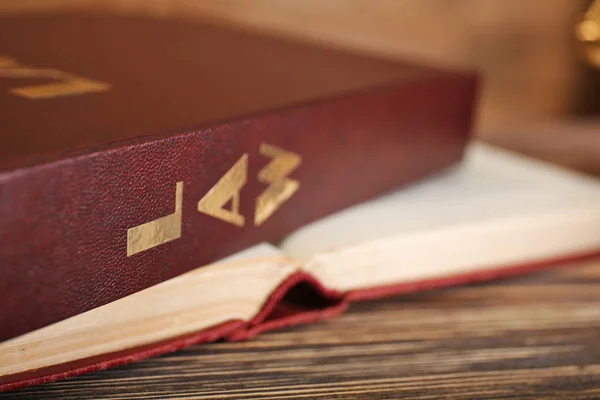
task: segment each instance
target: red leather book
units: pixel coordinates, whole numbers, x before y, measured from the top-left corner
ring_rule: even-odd
[[[459,161],[470,133],[477,81],[470,72],[448,72],[364,56],[199,22],[97,13],[50,13],[0,15],[0,277],[0,340],[5,340],[94,309],[264,241],[275,241],[307,223],[426,176]]]

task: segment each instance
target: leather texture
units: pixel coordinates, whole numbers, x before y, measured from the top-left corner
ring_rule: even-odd
[[[38,328],[112,301],[264,241],[273,241],[309,222],[439,170],[459,160],[469,135],[475,82],[471,76],[438,75],[351,95],[318,104],[296,107],[143,143],[129,145],[3,173],[0,177],[2,190],[0,240],[1,267],[0,296],[0,340]],[[268,186],[253,178],[271,160],[258,153],[260,143],[267,143],[303,156],[302,163],[291,176],[300,182],[300,189],[263,224],[257,227],[252,224],[255,200]],[[248,222],[241,228],[197,211],[197,203],[245,152],[249,155],[248,182],[241,191],[240,210]],[[127,229],[172,213],[174,209],[175,186],[180,181],[184,182],[181,238],[127,257]]]
[[[118,299],[261,242],[277,240],[302,225],[415,180],[459,161],[471,131],[477,91],[477,77],[469,72],[446,72],[385,61],[204,24],[137,17],[51,14],[1,16],[0,49],[16,61],[2,61],[9,74],[25,70],[15,62],[34,68],[55,68],[111,84],[110,91],[36,100],[22,98],[9,90],[35,83],[48,83],[48,79],[0,79],[1,136],[0,217],[0,341],[17,336]],[[290,176],[301,184],[298,191],[258,227],[253,224],[257,197],[269,186],[257,179],[258,172],[272,160],[258,152],[263,142],[300,155],[303,161]],[[197,203],[244,154],[248,154],[248,179],[240,194],[240,211],[247,223],[240,227],[197,211]],[[127,257],[127,229],[173,213],[176,182],[183,182],[181,238]]]
[[[432,69],[403,62],[376,58],[261,34],[239,28],[221,26],[202,21],[104,13],[54,12],[0,15],[0,127],[0,170],[10,166],[23,166],[25,156],[35,163],[69,152],[84,155],[90,146],[112,147],[109,142],[192,130],[248,115],[350,93],[432,72]],[[18,94],[15,90],[71,81],[72,75],[107,85],[102,90],[32,99]]]

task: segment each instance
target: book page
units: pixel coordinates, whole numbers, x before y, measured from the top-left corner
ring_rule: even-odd
[[[269,244],[263,243],[209,265],[192,271],[116,301],[19,337],[0,343],[0,377],[46,366],[61,364],[76,360],[136,347],[199,331],[232,320],[249,320],[259,311],[270,294],[278,285],[297,270],[297,266],[285,260],[278,249]]]
[[[520,217],[535,218],[590,209],[600,211],[600,181],[570,171],[481,144],[472,144],[463,163],[438,175],[372,200],[347,209],[303,227],[281,241],[280,247],[286,254],[301,261],[307,261],[314,255],[344,246],[349,246],[391,236],[408,235],[464,225],[480,224],[486,221],[506,220]]]
[[[436,176],[369,202],[348,209],[299,229],[281,243],[281,249],[288,255],[301,261],[305,271],[312,274],[327,287],[342,292],[446,277],[461,274],[548,262],[561,258],[600,251],[600,182],[583,176],[481,145],[471,146],[463,164]]]

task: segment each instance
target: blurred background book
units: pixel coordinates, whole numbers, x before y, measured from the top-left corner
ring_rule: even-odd
[[[484,140],[593,174],[600,175],[600,103],[597,94],[600,89],[600,71],[584,61],[574,28],[590,5],[592,0],[548,0],[542,1],[496,0],[262,0],[4,0],[0,2],[1,11],[46,10],[70,8],[83,10],[108,8],[126,14],[149,14],[158,18],[204,18],[304,40],[315,41],[353,50],[445,67],[466,67],[479,69],[484,80],[476,128],[477,135]]]

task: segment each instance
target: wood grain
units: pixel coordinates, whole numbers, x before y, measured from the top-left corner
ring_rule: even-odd
[[[516,279],[357,304],[344,315],[332,321],[268,333],[246,342],[204,344],[168,355],[105,371],[0,395],[0,399],[244,399],[337,398],[354,399],[441,398],[464,399],[478,398],[493,399],[592,399],[600,396],[600,259]]]

